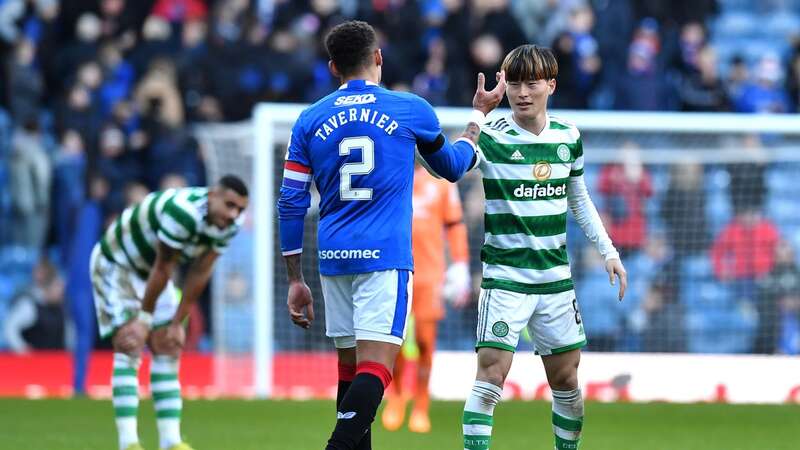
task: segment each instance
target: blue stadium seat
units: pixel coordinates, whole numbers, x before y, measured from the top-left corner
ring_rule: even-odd
[[[721,38],[744,37],[754,35],[758,32],[759,24],[756,16],[750,12],[738,10],[726,11],[720,14],[711,24],[711,28],[714,35]]]
[[[760,27],[759,28],[760,34],[768,38],[784,40],[789,36],[797,33],[800,28],[800,16],[792,11],[786,10],[779,10],[763,17],[759,18]]]

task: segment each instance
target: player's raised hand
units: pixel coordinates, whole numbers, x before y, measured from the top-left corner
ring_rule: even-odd
[[[302,281],[291,282],[289,287],[287,304],[290,317],[294,324],[308,330],[314,320],[313,299],[309,287]]]
[[[615,276],[619,278],[619,300],[622,301],[624,297],[627,286],[627,273],[620,259],[616,258],[613,258],[606,261],[606,270],[609,275],[609,279],[611,286],[615,285],[616,280]]]
[[[497,107],[503,99],[506,87],[505,74],[504,72],[498,72],[496,75],[497,83],[496,87],[490,91],[486,91],[485,86],[485,77],[483,73],[478,73],[477,82],[477,87],[476,92],[473,98],[473,108],[482,112],[486,115]]]

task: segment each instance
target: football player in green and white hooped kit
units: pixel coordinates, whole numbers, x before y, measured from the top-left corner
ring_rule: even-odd
[[[92,252],[90,268],[99,330],[102,337],[111,337],[114,350],[112,382],[114,412],[120,450],[143,450],[139,441],[137,421],[139,400],[138,372],[142,353],[146,342],[152,353],[150,370],[151,390],[155,409],[160,448],[166,450],[192,450],[182,439],[180,428],[182,409],[181,387],[178,377],[179,359],[185,339],[183,320],[188,317],[191,306],[205,289],[217,259],[240,229],[243,210],[248,206],[248,189],[242,180],[232,175],[225,175],[212,188],[196,187],[166,190],[149,194],[138,204],[129,207],[111,224]],[[189,263],[183,288],[183,299],[179,302],[171,278],[180,262]]]
[[[552,422],[556,450],[579,449],[583,424],[584,406],[577,375],[581,348],[587,343],[574,290],[566,248],[566,217],[568,208],[586,235],[603,256],[611,284],[619,277],[619,300],[623,298],[627,283],[626,272],[589,196],[583,178],[584,157],[580,134],[574,125],[547,114],[547,100],[556,88],[557,63],[550,49],[524,44],[508,54],[501,65],[507,81],[506,90],[512,113],[483,124],[478,146],[485,198],[485,240],[481,253],[483,276],[478,307],[477,348],[478,368],[475,382],[463,409],[464,450],[485,450],[490,448],[494,409],[501,397],[503,384],[510,369],[520,334],[527,325],[537,353],[541,356],[552,393]]]

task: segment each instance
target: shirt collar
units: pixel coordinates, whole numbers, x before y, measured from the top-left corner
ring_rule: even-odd
[[[360,79],[351,80],[344,84],[339,87],[340,90],[345,89],[359,89],[363,88],[367,86],[378,86],[378,84],[371,81]]]

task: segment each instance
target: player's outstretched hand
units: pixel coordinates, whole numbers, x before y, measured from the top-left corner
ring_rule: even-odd
[[[303,281],[298,281],[290,283],[287,303],[289,314],[291,319],[294,324],[308,330],[314,320],[313,299],[309,288]]]
[[[485,77],[483,73],[478,73],[477,82],[477,87],[476,92],[473,98],[473,108],[482,112],[486,115],[497,107],[503,99],[506,87],[505,74],[504,72],[498,72],[496,75],[497,83],[496,87],[490,91],[485,91]]]
[[[149,329],[146,324],[134,318],[119,328],[113,336],[112,343],[115,350],[131,356],[138,356],[142,352],[146,340],[149,334]]]
[[[624,297],[627,286],[627,273],[620,259],[616,258],[613,258],[606,261],[606,270],[609,275],[609,279],[611,286],[615,285],[616,280],[615,276],[619,278],[619,300],[622,301]]]

